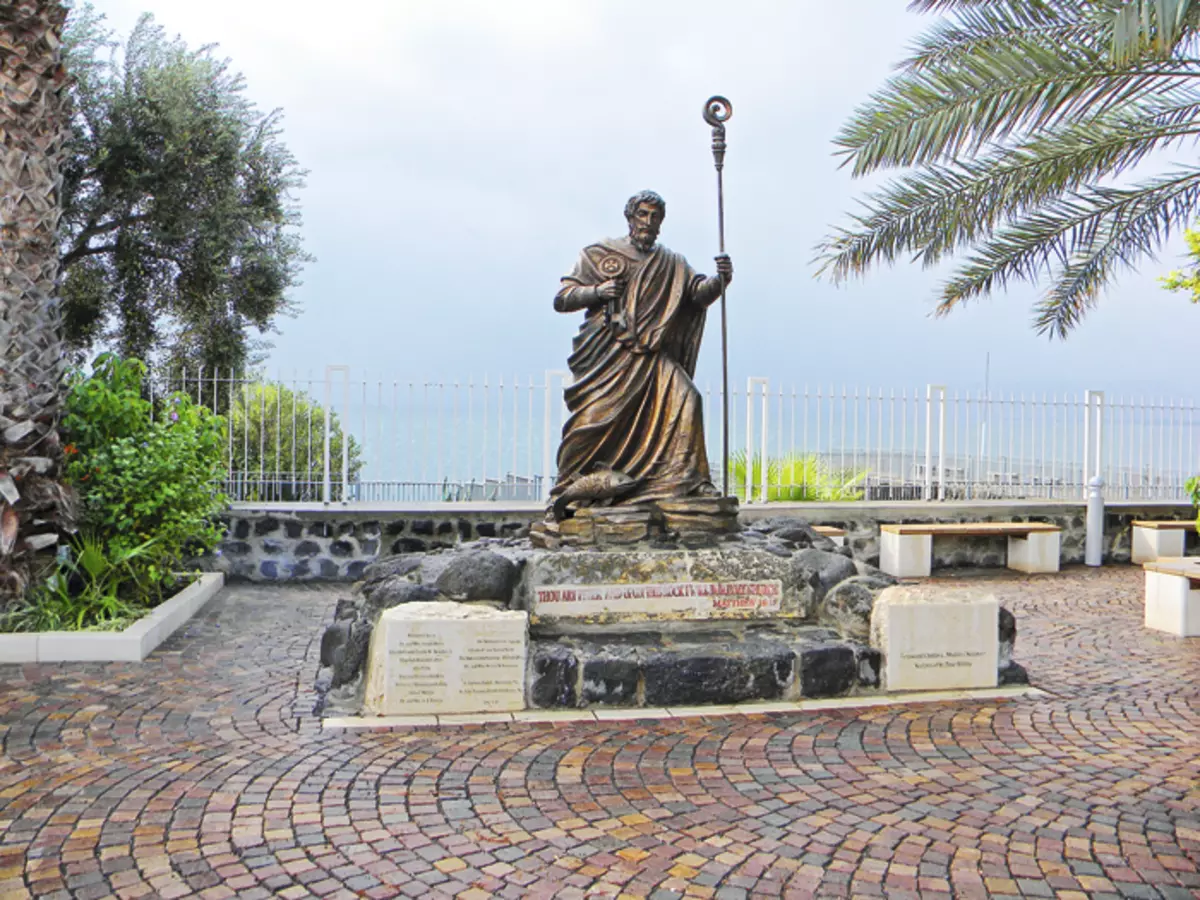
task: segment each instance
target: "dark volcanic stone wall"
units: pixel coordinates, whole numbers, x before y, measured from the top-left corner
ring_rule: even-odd
[[[458,512],[449,504],[435,512],[331,507],[302,509],[238,506],[225,513],[227,535],[215,557],[204,564],[233,577],[259,581],[356,580],[368,563],[381,556],[449,547],[481,538],[515,538],[527,535],[528,527],[543,514],[536,505],[480,509],[478,504]],[[880,522],[1046,521],[1063,526],[1062,563],[1075,565],[1084,561],[1085,509],[1082,504],[1019,501],[1010,503],[922,503],[769,504],[743,507],[739,518],[744,526],[766,518],[785,517],[844,528],[855,558],[874,565],[878,563]],[[1129,562],[1133,519],[1193,519],[1196,511],[1186,504],[1122,504],[1106,506],[1105,562]],[[933,566],[1003,566],[1007,546],[1003,538],[935,538]],[[1200,538],[1189,532],[1187,553],[1200,552]]]

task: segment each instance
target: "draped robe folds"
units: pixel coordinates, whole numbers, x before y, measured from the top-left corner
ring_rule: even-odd
[[[705,318],[705,304],[699,302],[698,291],[705,278],[694,271],[682,256],[659,245],[643,256],[625,241],[611,240],[587,246],[571,274],[563,278],[563,289],[598,285],[609,280],[600,263],[610,257],[620,257],[626,290],[611,310],[606,303],[588,308],[568,362],[575,381],[564,393],[569,413],[558,454],[558,480],[551,496],[559,494],[573,478],[605,465],[641,480],[637,488],[622,498],[623,503],[683,497],[695,493],[714,493],[706,454],[701,397],[693,381]]]

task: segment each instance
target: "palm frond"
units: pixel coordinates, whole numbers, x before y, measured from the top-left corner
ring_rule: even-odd
[[[1023,37],[1051,45],[1071,45],[1079,43],[1103,47],[1107,37],[1103,25],[1079,10],[1065,16],[1041,5],[1028,3],[1008,4],[985,3],[960,9],[954,18],[938,21],[914,42],[910,56],[900,62],[897,68],[907,70],[951,67],[965,57],[1002,47],[1014,37]]]
[[[951,71],[912,72],[895,79],[852,117],[834,141],[856,177],[884,167],[904,167],[935,163],[978,152],[989,143],[1021,139],[1027,133],[1089,122],[1140,98],[1170,92],[1200,77],[1200,61],[1187,60],[1153,63],[1127,70],[1111,68],[1099,53],[1089,52],[1074,60],[1058,48],[1049,49],[1018,40],[1020,52],[989,54],[964,61]]]
[[[1132,266],[1138,257],[1154,253],[1176,228],[1185,227],[1200,206],[1200,168],[1187,168],[1154,178],[1132,188],[1095,188],[1057,200],[1000,231],[975,252],[943,288],[937,314],[943,315],[957,306],[1016,280],[1035,282],[1048,277],[1055,282],[1041,305],[1035,327],[1062,337],[1094,301],[1118,265]]]
[[[1050,282],[1034,321],[1038,330],[1060,336],[1073,327],[1117,274],[1160,248],[1163,241],[1200,211],[1200,169],[1188,167],[1129,186],[1118,183],[1150,155],[1192,144],[1200,135],[1200,5],[1200,0],[913,0],[910,9],[944,15],[912,47],[899,72],[851,116],[835,140],[835,152],[856,176],[887,168],[911,169],[864,198],[863,207],[819,247],[820,270],[837,281],[865,271],[875,262],[893,262],[906,255],[927,266],[963,251],[968,256],[941,291],[938,314],[1015,281]]]
[[[853,217],[854,229],[841,229],[820,249],[825,260],[821,267],[838,282],[866,270],[873,261],[894,262],[900,255],[910,253],[924,265],[931,265],[981,237],[1000,224],[1066,192],[1078,190],[1089,182],[1133,168],[1152,152],[1200,137],[1200,94],[1182,90],[1172,97],[1158,98],[1089,123],[1038,136],[1024,144],[947,166],[930,166],[906,175],[866,198],[867,213]]]
[[[1152,56],[1162,59],[1170,58],[1187,35],[1189,28],[1194,29],[1200,21],[1200,5],[1190,0],[1127,0],[1112,15],[1112,36],[1111,50],[1113,61],[1119,64],[1128,62],[1140,57]]]

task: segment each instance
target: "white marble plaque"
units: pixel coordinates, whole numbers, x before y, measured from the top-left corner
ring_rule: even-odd
[[[383,715],[400,715],[523,710],[528,615],[520,611],[499,610],[450,602],[407,603],[385,611],[377,622],[371,639],[364,703],[368,712]]]
[[[876,599],[871,619],[871,645],[883,653],[883,688],[892,691],[993,687],[997,684],[998,638],[998,602],[994,595],[975,589],[953,589],[920,585],[887,587]]]
[[[552,585],[535,588],[533,614],[539,617],[637,616],[666,616],[682,614],[694,618],[715,618],[778,612],[781,607],[783,592],[781,580],[760,581],[644,583],[630,584]]]

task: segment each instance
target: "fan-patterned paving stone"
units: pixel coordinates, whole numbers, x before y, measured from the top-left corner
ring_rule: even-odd
[[[1200,898],[1200,639],[1178,639],[1141,628],[1141,572],[1128,567],[1029,577],[1002,572],[985,578],[1019,619],[1018,657],[1050,698],[902,705],[853,710],[612,722],[488,725],[367,732],[323,731],[312,710],[318,639],[339,589],[233,586],[144,663],[0,666],[0,897],[379,897],[708,897]]]

